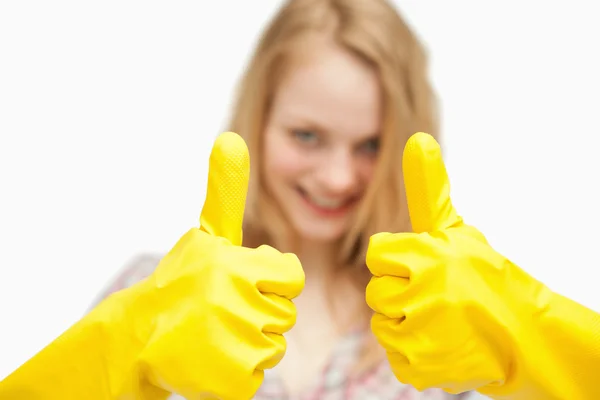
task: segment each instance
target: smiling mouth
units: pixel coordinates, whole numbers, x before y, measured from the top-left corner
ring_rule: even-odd
[[[359,196],[354,196],[343,199],[329,199],[311,195],[302,188],[298,187],[297,190],[301,197],[309,208],[321,216],[340,216],[345,214],[359,201]]]

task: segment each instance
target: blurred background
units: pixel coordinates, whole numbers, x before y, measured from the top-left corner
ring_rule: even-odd
[[[143,252],[164,253],[197,221],[205,194],[208,157],[214,137],[224,129],[234,88],[262,28],[275,12],[281,1],[248,2],[239,0],[159,2],[124,1],[82,2],[57,0],[52,2],[0,1],[0,380],[78,319],[128,260]],[[600,75],[598,3],[580,0],[548,2],[535,1],[493,2],[489,1],[397,0],[396,4],[427,46],[431,64],[430,74],[441,101],[445,156],[452,184],[453,202],[468,222],[480,228],[499,251],[557,291],[600,311],[600,295],[598,290],[600,205],[598,149]]]

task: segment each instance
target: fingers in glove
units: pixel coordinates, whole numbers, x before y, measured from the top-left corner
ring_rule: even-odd
[[[410,298],[410,293],[406,293],[409,289],[410,283],[409,279],[393,276],[383,276],[379,277],[375,276],[371,278],[366,288],[366,301],[368,305],[372,310],[389,318],[396,319],[405,319],[405,313],[404,309]]]
[[[248,264],[239,268],[239,273],[243,276],[250,282],[252,282],[261,293],[273,293],[288,299],[292,299],[298,296],[304,288],[305,278],[304,272],[301,263],[295,255],[290,253],[282,253],[267,245],[263,245],[255,249],[241,248],[235,249],[245,254],[239,259],[244,261]]]
[[[437,266],[446,256],[443,252],[446,246],[439,246],[444,239],[425,233],[421,234],[403,233],[379,233],[371,236],[366,258],[366,264],[373,276],[394,276],[413,280],[426,271]]]

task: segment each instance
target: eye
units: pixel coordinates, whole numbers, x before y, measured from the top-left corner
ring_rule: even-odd
[[[318,137],[316,133],[312,131],[308,130],[299,129],[295,129],[293,130],[292,131],[292,135],[295,139],[301,143],[306,144],[316,144],[318,141]]]
[[[374,138],[369,140],[362,144],[359,150],[367,154],[372,155],[377,154],[379,150],[380,146],[380,142],[379,138]]]

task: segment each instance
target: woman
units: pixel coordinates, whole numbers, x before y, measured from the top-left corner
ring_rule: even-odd
[[[295,301],[299,316],[294,329],[287,335],[288,345],[286,355],[274,370],[265,371],[265,380],[255,398],[313,398],[444,399],[453,397],[440,391],[417,392],[414,388],[400,384],[390,371],[383,351],[369,331],[371,313],[365,301],[365,288],[371,275],[364,264],[369,237],[378,231],[401,232],[411,230],[404,192],[401,167],[401,152],[410,135],[418,131],[425,131],[437,136],[437,118],[434,97],[427,78],[426,57],[416,37],[392,6],[383,0],[291,0],[283,6],[264,34],[242,80],[229,129],[243,136],[249,148],[252,166],[244,232],[244,245],[250,247],[268,244],[283,252],[294,252],[302,263],[306,277],[304,292]],[[152,272],[161,257],[143,256],[129,267],[105,295],[135,283]]]

